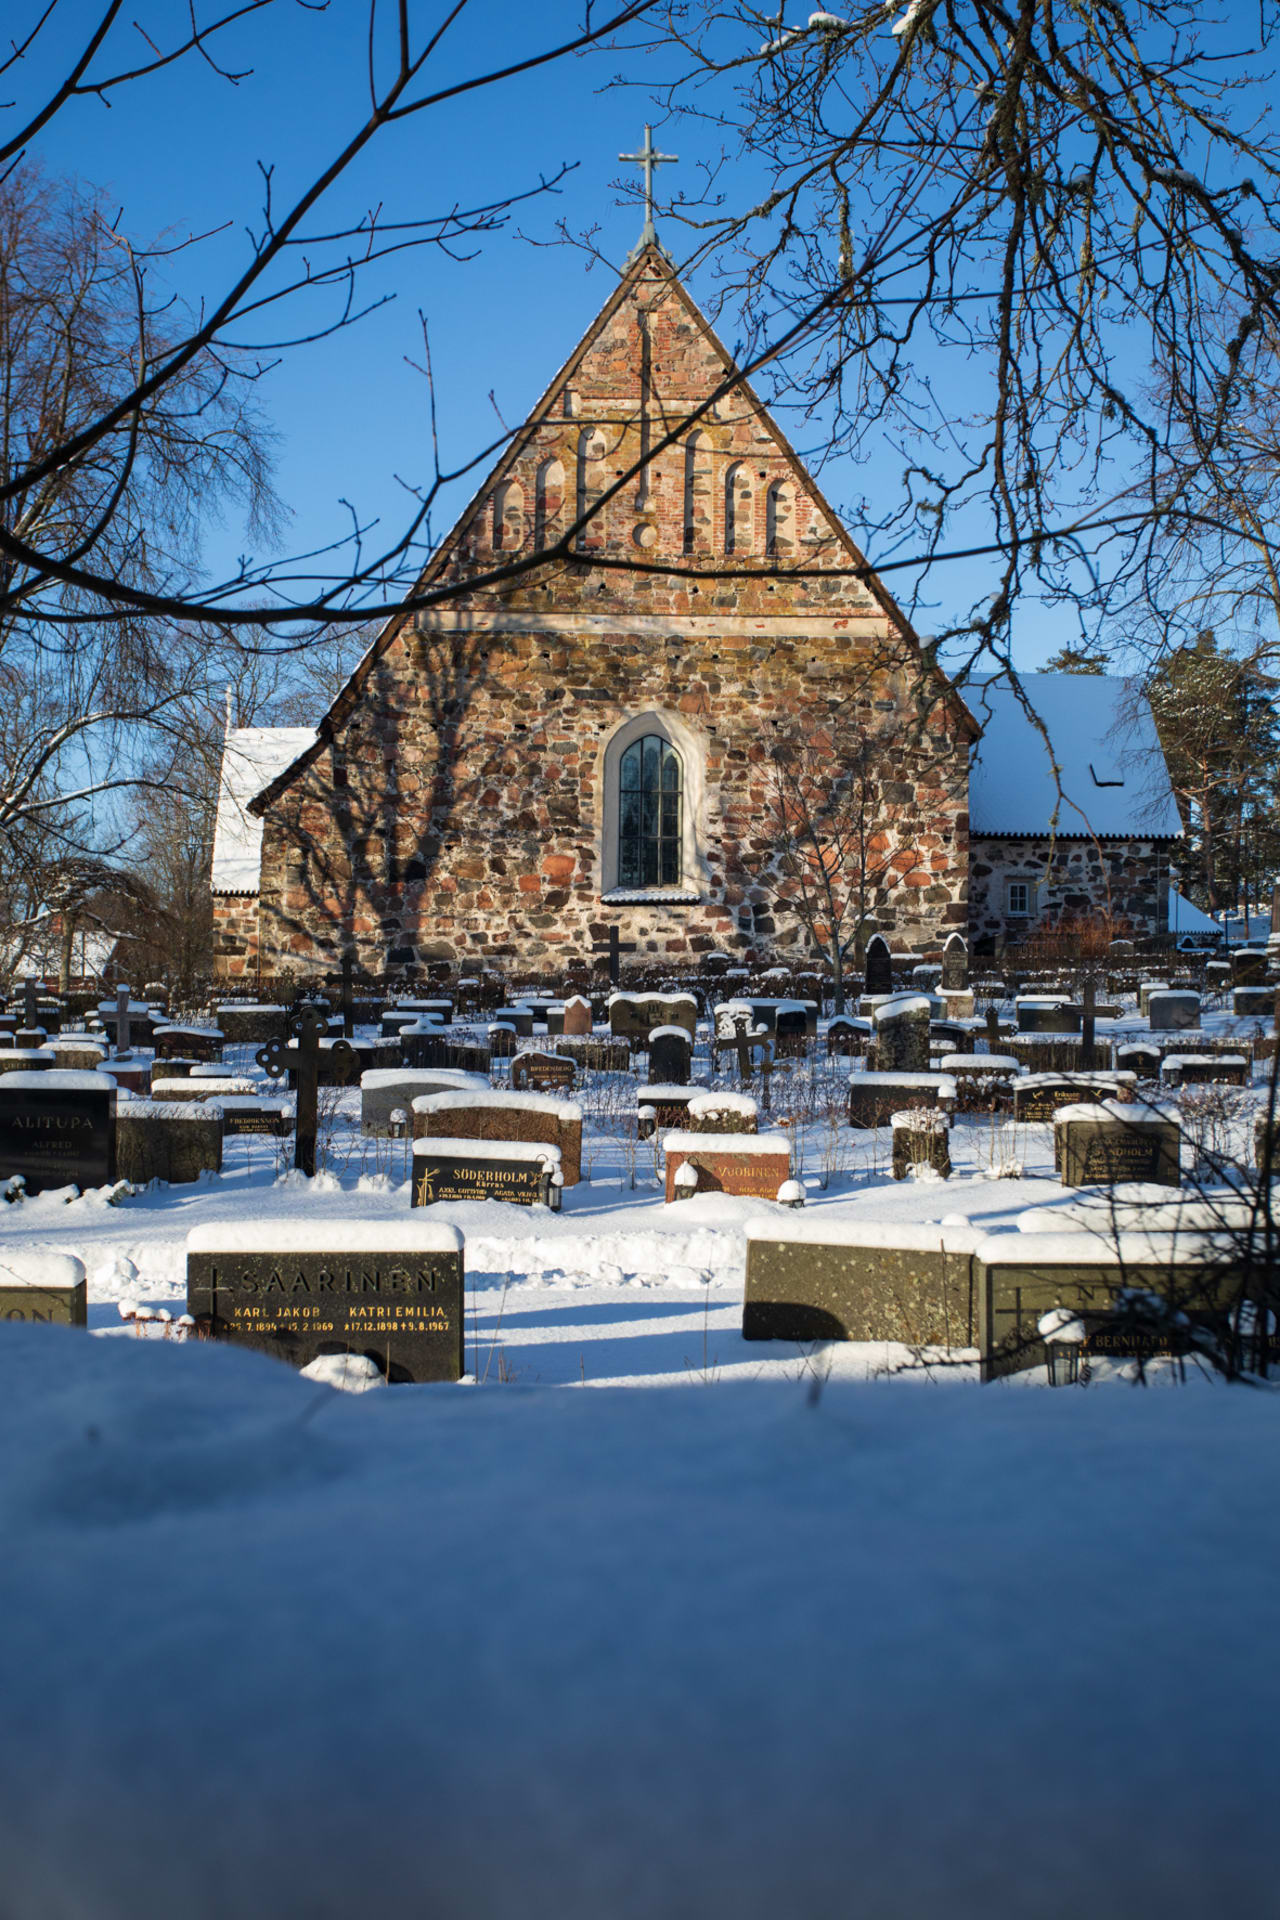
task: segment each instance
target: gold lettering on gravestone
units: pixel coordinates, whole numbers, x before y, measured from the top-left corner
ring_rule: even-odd
[[[1083,1178],[1087,1183],[1121,1179],[1133,1175],[1144,1175],[1158,1167],[1160,1159],[1160,1137],[1126,1130],[1106,1133],[1089,1141],[1083,1161]]]

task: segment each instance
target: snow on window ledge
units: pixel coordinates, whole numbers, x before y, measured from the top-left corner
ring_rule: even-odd
[[[682,888],[659,888],[611,889],[600,896],[600,904],[700,904],[701,896],[695,891]]]

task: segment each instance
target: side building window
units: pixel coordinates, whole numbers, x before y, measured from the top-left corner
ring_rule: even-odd
[[[1011,918],[1030,918],[1032,913],[1034,904],[1034,894],[1032,884],[1024,880],[1006,882],[1006,913]]]
[[[618,858],[617,885],[622,888],[679,886],[682,879],[682,840],[683,772],[680,756],[667,740],[654,733],[633,741],[620,756],[618,779]]]

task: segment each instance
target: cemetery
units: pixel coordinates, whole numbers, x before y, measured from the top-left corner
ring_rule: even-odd
[[[824,1374],[859,1380],[927,1373],[977,1387],[1011,1378],[1058,1385],[1068,1345],[1091,1382],[1186,1362],[1187,1354],[1089,1338],[1045,1343],[1038,1320],[1124,1287],[1132,1231],[1194,1205],[1225,1218],[1271,1152],[1266,1119],[1275,989],[1252,963],[1215,974],[1125,965],[1070,983],[990,970],[971,988],[963,942],[953,935],[934,959],[869,943],[856,1016],[838,1011],[821,974],[721,968],[666,978],[650,967],[623,978],[612,950],[589,976],[433,978],[430,991],[264,1000],[173,1007],[126,990],[76,1020],[45,987],[18,982],[0,1019],[0,1252],[82,1261],[86,1277],[69,1318],[95,1334],[216,1343],[252,1331],[259,1349],[296,1364],[355,1362],[396,1384],[450,1378],[519,1378],[538,1385],[789,1377],[821,1351]],[[411,1354],[420,1321],[402,1309],[316,1321],[314,1352],[297,1331],[309,1315],[263,1332],[262,1306],[211,1307],[206,1256],[250,1248],[372,1255],[437,1225],[463,1248],[447,1337]],[[1102,1209],[1119,1239],[1089,1283],[1054,1260],[1039,1215],[1061,1236]],[[674,1323],[703,1314],[700,1364],[634,1309],[663,1301]],[[1268,1016],[1237,1011],[1240,994],[1267,991]]]

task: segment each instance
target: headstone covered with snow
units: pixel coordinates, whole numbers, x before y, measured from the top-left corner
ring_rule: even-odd
[[[1144,1182],[1175,1186],[1180,1184],[1180,1128],[1177,1119],[1133,1104],[1106,1101],[1096,1105],[1076,1104],[1059,1108],[1054,1115],[1055,1159],[1060,1180],[1067,1186]]]
[[[964,936],[953,932],[944,945],[941,978],[941,984],[944,991],[964,991],[968,985],[968,948]]]
[[[652,1081],[670,1084],[686,1084],[690,1078],[692,1062],[692,1042],[686,1027],[675,1025],[664,1025],[653,1030],[649,1036],[649,1073]]]
[[[374,1363],[390,1383],[458,1380],[463,1370],[463,1241],[456,1229],[417,1215],[398,1220],[302,1221],[245,1220],[242,1224],[198,1227],[187,1238],[187,1298],[199,1334],[269,1353],[301,1368],[326,1354],[360,1353]]]
[[[447,1093],[415,1098],[412,1104],[414,1137],[446,1137],[493,1142],[520,1141],[559,1148],[564,1186],[576,1186],[581,1176],[582,1109],[576,1103],[547,1094],[493,1091],[485,1093]]]
[[[6,1252],[0,1267],[0,1322],[22,1322],[85,1326],[87,1322],[87,1289],[85,1268],[80,1258],[64,1254],[22,1250]]]
[[[876,1072],[910,1072],[927,1071],[929,1066],[931,1003],[927,996],[916,994],[904,994],[891,997],[875,1010],[872,1016]]]
[[[558,1206],[563,1179],[559,1148],[542,1143],[519,1141],[490,1141],[434,1136],[414,1141],[413,1156],[412,1204],[417,1208],[443,1202],[492,1200],[516,1204]]]

